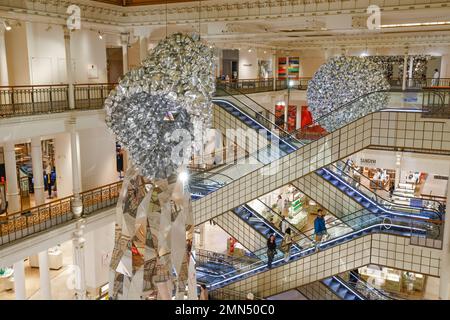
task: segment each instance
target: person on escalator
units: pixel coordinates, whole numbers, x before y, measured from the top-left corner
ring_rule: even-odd
[[[287,262],[289,261],[290,256],[291,252],[292,240],[291,233],[291,229],[289,228],[287,228],[285,232],[285,235],[283,239],[281,247],[282,247],[282,252],[283,250],[285,254],[284,257],[284,261]]]
[[[288,226],[288,222],[287,222],[285,217],[284,216],[281,222],[281,227],[280,225],[282,233],[285,233]]]
[[[283,200],[281,195],[279,195],[277,201],[277,207],[278,213],[282,214],[280,213],[282,213],[283,204]]]
[[[276,247],[275,236],[273,233],[269,238],[267,242],[267,248],[268,264],[268,268],[270,268],[272,267],[272,263],[274,259],[276,252]]]
[[[317,217],[316,218],[314,222],[315,238],[316,246],[316,250],[320,249],[319,248],[319,244],[322,240],[323,236],[328,234],[327,231],[324,217],[323,210],[322,209],[318,209]]]

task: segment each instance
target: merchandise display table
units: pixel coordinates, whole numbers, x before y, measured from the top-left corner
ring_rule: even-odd
[[[292,217],[290,215],[289,218],[286,220],[293,225],[299,230],[300,230],[307,224],[308,218],[308,214],[307,212],[302,210],[302,211],[299,212]]]
[[[13,278],[14,270],[10,268],[5,268],[7,269],[0,269],[0,291],[4,291],[13,289],[14,287],[14,283]]]
[[[58,249],[53,250],[51,248],[48,252],[49,264],[49,269],[54,270],[58,270],[63,267],[63,258],[62,251]],[[29,262],[31,267],[35,268],[39,268],[39,262],[38,255],[34,255],[29,257]]]

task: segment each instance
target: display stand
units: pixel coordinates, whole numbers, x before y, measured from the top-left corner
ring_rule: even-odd
[[[48,250],[49,268],[51,270],[58,270],[62,268],[63,266],[63,255],[61,250],[57,247]],[[34,255],[29,257],[29,261],[30,267],[37,268],[39,268],[39,260],[38,255]]]
[[[0,293],[1,291],[12,290],[14,287],[14,280],[13,276],[14,272],[12,268],[3,268],[5,269],[0,269]]]

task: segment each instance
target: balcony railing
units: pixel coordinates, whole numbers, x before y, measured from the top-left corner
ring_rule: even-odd
[[[35,115],[70,111],[69,98],[69,85],[65,84],[59,85],[40,85],[18,86],[6,86],[0,87],[0,118]],[[232,80],[228,81],[217,79],[217,95],[221,95],[221,88],[229,91],[234,94],[243,94],[291,89],[294,90],[306,90],[309,82],[312,78],[302,78],[280,79],[268,78],[270,79],[254,79]],[[75,84],[73,90],[74,90],[75,110],[89,110],[102,109],[104,104],[105,99],[116,85],[112,83],[100,83],[98,84]],[[450,78],[432,79],[427,79],[415,79],[407,80],[406,85],[406,90],[425,90],[431,87],[450,87]],[[402,79],[390,79],[391,91],[402,91]]]
[[[422,110],[423,110],[422,116],[425,117],[441,118],[450,119],[450,86],[445,87],[443,86],[440,87],[434,86],[430,87],[424,87],[423,90]]]
[[[60,85],[44,85],[22,86],[7,86],[0,87],[0,118],[5,117],[12,117],[64,112],[70,111],[69,100],[69,85],[64,84]],[[100,84],[78,84],[74,85],[74,90],[75,110],[101,109],[105,99],[116,84],[102,83]]]
[[[46,86],[16,86],[0,87],[0,117],[9,117],[33,115],[47,113],[52,113],[68,111],[69,110],[68,95],[68,85],[50,85]]]
[[[20,239],[33,234],[43,231],[72,220],[74,216],[71,210],[72,206],[73,196],[54,201],[16,213],[0,216],[0,246]],[[81,197],[83,205],[83,216],[87,216],[98,210],[110,207],[116,204],[118,199],[122,183],[121,181],[81,193]]]
[[[103,109],[104,101],[108,96],[111,90],[115,88],[116,84],[105,83],[107,84],[78,84],[74,86],[75,96],[75,109],[79,110],[94,109]]]

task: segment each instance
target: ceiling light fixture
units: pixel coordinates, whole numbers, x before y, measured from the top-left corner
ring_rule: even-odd
[[[10,22],[4,21],[3,20],[3,24],[6,30],[6,31],[10,31],[12,28],[10,24],[8,23]]]
[[[98,36],[101,41],[103,39],[103,35],[99,30],[98,32]]]
[[[446,25],[450,25],[450,21],[439,21],[437,22],[431,22],[415,23],[411,23],[395,24],[391,24],[381,25],[381,28],[389,28],[406,27],[410,27],[427,26]]]

